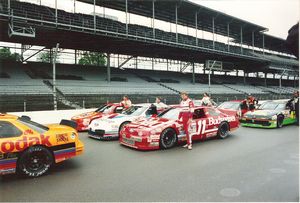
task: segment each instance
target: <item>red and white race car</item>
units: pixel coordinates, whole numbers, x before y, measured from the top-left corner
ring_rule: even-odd
[[[120,105],[122,104],[116,103],[109,103],[102,106],[96,110],[91,112],[84,113],[72,117],[71,120],[76,122],[77,124],[77,131],[84,131],[88,129],[88,126],[91,121],[95,119],[100,118],[104,115],[106,115],[114,113],[119,113],[123,111],[123,106]]]
[[[186,135],[182,123],[178,120],[180,112],[184,110],[181,106],[176,108],[170,108],[155,118],[145,119],[136,123],[132,122],[124,126],[120,133],[120,137],[119,142],[123,145],[133,148],[144,150],[165,149],[173,147],[178,143],[185,142],[186,140]],[[222,139],[226,138],[230,132],[238,128],[240,123],[236,116],[223,113],[217,109],[212,107],[196,107],[194,111],[193,116],[189,129],[189,134],[192,135],[192,140],[204,140],[211,137],[218,137]]]

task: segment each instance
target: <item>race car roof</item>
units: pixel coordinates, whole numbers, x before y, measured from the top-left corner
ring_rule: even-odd
[[[18,116],[17,116],[10,114],[4,114],[0,113],[0,120],[14,120],[18,119]]]

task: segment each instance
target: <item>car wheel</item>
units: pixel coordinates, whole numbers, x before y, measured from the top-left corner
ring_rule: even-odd
[[[282,115],[278,115],[277,118],[277,128],[281,128],[283,125],[284,116]]]
[[[42,146],[33,146],[28,149],[22,153],[18,160],[18,171],[22,174],[29,177],[37,177],[47,173],[54,161],[53,160],[53,156],[51,152],[46,148]]]
[[[160,139],[160,148],[164,149],[168,149],[174,147],[177,142],[177,135],[174,129],[170,128],[165,129],[161,134]]]
[[[223,139],[225,139],[229,134],[229,126],[227,122],[222,122],[219,126],[218,132],[217,134],[218,138]]]
[[[119,130],[119,138],[121,136],[120,133],[123,129],[125,125],[126,125],[131,122],[127,121],[125,122],[124,122],[120,125]]]

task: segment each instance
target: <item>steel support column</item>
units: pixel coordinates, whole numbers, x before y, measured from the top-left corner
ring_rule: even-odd
[[[254,54],[254,44],[255,46],[254,39],[254,31],[252,31],[252,51]]]
[[[212,21],[212,28],[213,34],[212,32],[213,36],[213,49],[215,49],[215,19],[213,16]]]
[[[152,0],[152,23],[153,35],[154,40],[155,38],[155,0]]]
[[[196,33],[196,46],[198,46],[198,19],[197,15],[198,17],[198,12],[196,12],[195,15],[195,27],[196,31],[195,29]]]
[[[264,79],[265,77],[264,84],[266,88],[267,86],[267,72],[265,72],[265,76]]]
[[[195,65],[193,61],[192,64],[192,83],[195,84]]]
[[[227,25],[227,41],[228,45],[227,43],[228,47],[227,46],[228,53],[230,50],[230,36],[229,38],[230,32],[230,26],[228,22]]]
[[[242,48],[243,40],[243,30],[241,26],[240,33],[240,43],[241,53],[243,53],[243,46]]]
[[[167,72],[169,69],[169,63],[167,58]]]
[[[128,0],[125,0],[125,7],[126,21],[126,35],[128,35],[128,17],[127,19],[128,11]]]
[[[243,74],[244,80],[244,85],[246,85],[246,72],[244,70],[244,76]]]
[[[53,67],[53,77],[52,75],[53,81],[53,98],[54,110],[57,110],[57,102],[56,87],[56,61],[57,55],[59,44],[58,42],[56,45],[55,52],[53,56],[53,61],[52,59]]]
[[[76,10],[76,0],[74,0],[73,5],[74,6],[73,11],[75,14]]]
[[[8,0],[8,11],[10,15],[11,4],[11,0]]]
[[[94,32],[96,32],[96,14],[95,10],[96,4],[96,0],[94,0],[93,8],[94,14],[93,12],[94,26]]]
[[[178,44],[178,32],[177,28],[178,20],[178,6],[176,3],[175,10],[175,15],[176,29],[176,41]]]
[[[138,69],[138,57],[136,55],[135,62],[135,69]]]
[[[77,64],[77,49],[75,49],[75,54],[74,52],[75,58],[75,64]]]
[[[110,53],[107,53],[107,82],[110,83],[111,81],[111,76],[110,61]]]
[[[264,49],[265,45],[264,33],[262,33],[262,37],[263,47],[263,56],[265,53],[264,54],[265,51],[265,47]]]
[[[154,70],[154,58],[152,56],[152,70]]]
[[[57,0],[55,0],[55,19],[56,25],[57,27],[58,17],[58,13],[57,4]]]

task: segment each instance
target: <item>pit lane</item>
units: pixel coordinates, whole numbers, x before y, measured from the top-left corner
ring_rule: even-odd
[[[81,140],[85,143],[85,154],[56,165],[48,175],[33,179],[22,178],[15,175],[4,176],[0,178],[0,201],[7,201],[299,201],[299,135],[297,126],[287,126],[280,129],[257,129],[241,127],[225,140],[211,140],[203,142],[194,143],[192,152],[179,146],[169,150],[162,150],[146,152],[142,152],[119,145],[118,141],[101,141],[88,138],[86,133],[80,133]]]

